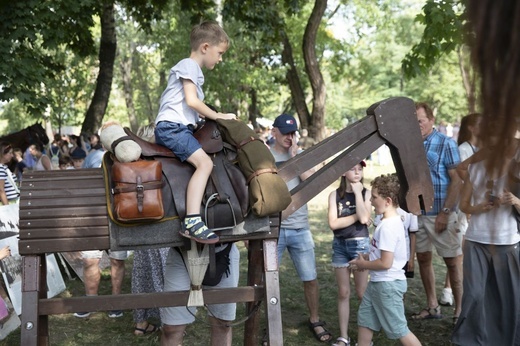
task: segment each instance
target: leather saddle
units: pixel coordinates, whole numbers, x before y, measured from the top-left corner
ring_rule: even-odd
[[[214,166],[211,176],[207,183],[201,209],[201,214],[207,225],[214,230],[218,230],[231,228],[242,222],[249,212],[249,194],[245,176],[235,162],[236,154],[229,145],[225,145],[216,121],[208,120],[193,134],[205,151],[212,158]],[[170,149],[158,144],[146,141],[134,134],[126,127],[125,133],[142,148],[142,157],[147,160],[156,160],[161,162],[163,175],[172,192],[170,196],[163,194],[163,199],[173,197],[175,208],[180,219],[184,219],[186,214],[186,188],[195,169],[192,165],[186,162],[181,162]]]

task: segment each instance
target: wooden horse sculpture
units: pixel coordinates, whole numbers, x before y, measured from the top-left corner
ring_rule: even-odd
[[[238,302],[246,302],[246,314],[250,318],[245,322],[244,345],[254,345],[259,343],[258,332],[261,320],[256,312],[259,302],[266,302],[266,320],[269,345],[283,345],[277,249],[277,242],[280,219],[286,217],[335,181],[345,172],[383,144],[388,144],[403,189],[400,203],[403,208],[416,214],[431,208],[433,200],[433,190],[425,153],[415,113],[415,106],[412,100],[405,98],[394,98],[379,102],[368,109],[366,117],[314,146],[281,165],[278,173],[287,181],[330,158],[335,157],[312,176],[291,191],[293,203],[280,215],[274,215],[264,219],[246,218],[237,232],[221,233],[221,241],[249,240],[247,285],[231,289],[204,290],[204,299],[207,304]],[[107,211],[106,186],[100,169],[34,172],[24,176],[20,204],[20,231],[19,252],[23,255],[22,292],[22,333],[21,344],[26,345],[44,345],[49,343],[48,315],[88,311],[100,311],[186,305],[189,292],[166,292],[146,294],[123,294],[115,296],[81,297],[46,299],[46,284],[45,253],[97,249],[131,248],[136,245],[122,244],[121,239],[125,232],[121,232],[116,236],[109,226]],[[154,237],[163,238],[165,245],[183,245],[173,241],[169,235],[161,235],[166,231],[154,230]],[[148,248],[159,244],[147,244]]]

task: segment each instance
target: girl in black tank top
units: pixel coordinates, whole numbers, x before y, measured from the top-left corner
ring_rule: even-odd
[[[342,175],[339,188],[331,193],[329,197],[328,222],[330,227],[334,233],[332,262],[338,286],[338,305],[340,337],[338,337],[334,345],[345,346],[350,344],[348,329],[350,310],[350,275],[354,274],[355,289],[360,301],[368,284],[368,271],[351,271],[347,262],[357,257],[359,253],[369,253],[369,236],[368,227],[371,222],[370,218],[372,208],[370,202],[371,193],[363,185],[363,169],[366,165],[363,161]]]

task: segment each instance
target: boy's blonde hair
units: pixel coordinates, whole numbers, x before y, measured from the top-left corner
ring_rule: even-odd
[[[202,44],[206,42],[213,46],[216,46],[222,43],[225,43],[229,45],[230,40],[227,34],[223,29],[217,22],[211,21],[205,21],[200,24],[195,26],[192,30],[190,36],[190,46],[192,51],[196,51],[200,46]]]
[[[391,198],[393,206],[398,206],[398,199],[400,188],[400,184],[398,178],[396,174],[389,174],[387,175],[382,175],[375,178],[371,183],[372,189],[377,189],[377,193],[384,198]]]

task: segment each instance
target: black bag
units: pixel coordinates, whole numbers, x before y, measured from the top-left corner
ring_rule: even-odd
[[[232,247],[232,243],[228,243],[225,249],[215,253],[215,270],[213,274],[208,266],[208,268],[203,279],[202,284],[208,286],[215,286],[219,284],[224,274],[229,275],[230,258],[229,255]]]
[[[209,265],[206,271],[202,284],[208,286],[215,286],[219,284],[224,274],[229,275],[230,258],[229,256],[233,243],[227,243],[225,248],[220,251],[215,253],[215,269],[213,273],[211,271]],[[185,265],[184,258],[179,247],[174,248],[178,251],[181,256]]]

